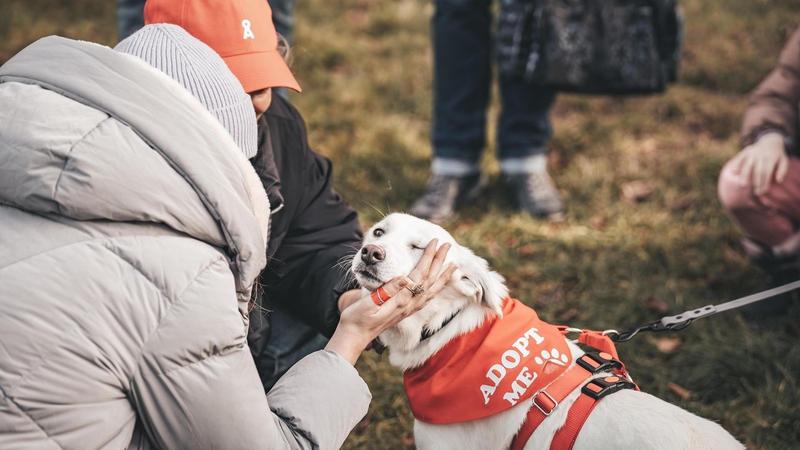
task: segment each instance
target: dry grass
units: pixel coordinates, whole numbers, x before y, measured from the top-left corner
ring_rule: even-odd
[[[459,240],[486,257],[507,278],[515,296],[536,307],[545,319],[591,328],[621,327],[657,318],[647,299],[658,298],[674,312],[754,292],[763,286],[764,276],[748,265],[738,245],[736,231],[721,211],[716,196],[716,177],[723,163],[737,151],[737,132],[747,93],[774,63],[787,33],[800,22],[800,10],[794,0],[683,0],[687,21],[685,53],[680,82],[661,97],[619,99],[560,96],[553,115],[556,133],[551,145],[553,174],[567,201],[568,220],[561,224],[546,224],[513,212],[499,186],[448,226]],[[432,2],[420,0],[303,0],[299,2],[294,67],[306,91],[292,98],[308,121],[313,146],[336,162],[338,190],[360,211],[366,225],[386,211],[405,209],[420,192],[428,174],[431,98],[431,57],[428,33]],[[794,448],[800,443],[798,376],[800,369],[797,314],[780,319],[763,331],[753,332],[736,313],[697,323],[680,335],[680,346],[669,354],[658,351],[656,338],[643,336],[619,349],[643,389],[722,424],[751,448]],[[5,0],[0,7],[0,62],[36,37],[54,32],[113,44],[113,3],[98,0],[60,1]],[[398,374],[383,358],[368,354],[358,365],[375,395],[368,416],[346,442],[346,449],[412,447],[411,421]],[[655,189],[642,203],[621,201],[621,186],[638,179]],[[689,390],[692,396],[685,400],[667,387],[672,382]],[[497,167],[492,157],[486,157],[485,167],[497,182]]]

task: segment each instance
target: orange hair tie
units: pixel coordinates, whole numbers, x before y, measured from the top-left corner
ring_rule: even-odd
[[[377,306],[381,306],[383,304],[387,301],[391,299],[391,297],[385,290],[382,286],[376,289],[375,291],[371,292],[370,296],[372,300]]]

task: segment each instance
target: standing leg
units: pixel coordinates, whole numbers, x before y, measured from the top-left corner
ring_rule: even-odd
[[[267,0],[272,10],[272,20],[277,32],[285,38],[290,44],[293,40],[294,24],[294,16],[295,0]]]
[[[560,195],[547,171],[547,144],[552,134],[552,129],[549,115],[556,96],[554,89],[539,86],[514,76],[500,75],[500,88],[502,107],[498,125],[497,145],[501,170],[512,188],[521,209],[536,216],[559,219],[563,216],[563,205]]]
[[[134,33],[144,25],[144,17],[143,13],[145,0],[117,0],[117,15],[118,39],[122,40]]]
[[[432,140],[433,154],[432,175],[425,194],[411,208],[411,213],[424,218],[435,220],[443,219],[452,214],[457,204],[478,194],[480,184],[479,163],[486,140],[486,118],[491,82],[491,0],[435,0],[436,9],[432,23],[432,33],[434,56],[434,94]]]
[[[294,18],[295,0],[267,0],[272,10],[272,20],[277,32],[286,39],[287,43],[291,45],[293,41],[294,27]],[[284,99],[288,99],[288,90],[285,88],[277,88],[273,91]]]

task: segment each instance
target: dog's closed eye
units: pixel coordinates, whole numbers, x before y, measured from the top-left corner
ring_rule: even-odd
[[[425,248],[425,247],[416,243],[411,243],[410,246],[412,250],[424,250]]]

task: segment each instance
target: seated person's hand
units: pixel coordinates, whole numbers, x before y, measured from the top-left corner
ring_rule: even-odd
[[[734,165],[734,171],[748,180],[753,187],[754,193],[759,195],[766,193],[772,182],[779,183],[783,182],[789,168],[789,160],[785,150],[784,136],[777,132],[770,132],[763,135],[754,143],[744,148],[732,161]]]
[[[407,276],[394,278],[381,287],[389,295],[390,299],[378,307],[368,294],[347,305],[344,305],[339,324],[326,349],[337,352],[352,363],[356,361],[361,352],[381,333],[423,307],[444,288],[457,267],[451,264],[443,268],[445,258],[450,247],[448,243],[438,248],[435,240],[429,243],[414,270]],[[420,284],[424,289],[422,293],[414,296],[408,288]]]

